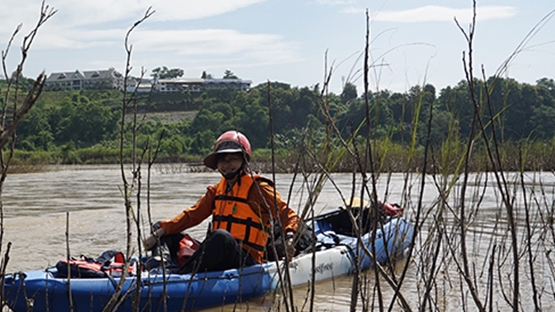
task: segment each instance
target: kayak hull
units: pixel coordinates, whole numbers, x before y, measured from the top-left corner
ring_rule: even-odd
[[[333,227],[323,218],[312,223],[320,247],[311,252],[297,256],[289,262],[287,271],[285,261],[270,262],[239,269],[193,274],[162,273],[160,269],[154,269],[148,272],[141,272],[141,276],[130,276],[124,280],[121,294],[118,299],[118,311],[134,311],[134,305],[138,304],[140,311],[176,311],[191,310],[245,301],[278,290],[287,273],[292,286],[304,285],[313,281],[321,281],[371,268],[375,261],[382,263],[399,258],[411,244],[414,233],[413,225],[405,218],[392,218],[377,230],[367,233],[359,238],[332,233]],[[14,311],[73,311],[94,311],[101,311],[110,300],[120,281],[120,277],[98,278],[58,278],[56,268],[5,275],[3,286],[3,300]],[[330,245],[324,241],[333,234],[334,245]]]

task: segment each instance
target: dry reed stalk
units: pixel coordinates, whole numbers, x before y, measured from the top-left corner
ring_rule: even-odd
[[[131,61],[132,45],[129,44],[129,37],[133,30],[155,13],[149,6],[142,18],[135,22],[133,26],[128,31],[125,38],[126,60],[126,68],[124,76],[124,89],[122,103],[122,114],[120,136],[120,168],[123,185],[124,204],[126,216],[126,261],[119,282],[110,299],[103,309],[103,312],[116,311],[126,297],[122,295],[122,288],[126,280],[132,252],[132,226],[131,221],[133,217],[133,209],[131,195],[136,186],[135,182],[140,184],[140,167],[137,168],[137,158],[136,134],[137,118],[136,109],[133,117],[132,164],[133,168],[132,170],[133,178],[131,184],[127,179],[125,173],[123,151],[124,153],[126,110],[131,102],[136,106],[136,101],[127,99],[127,84],[130,76],[131,66]],[[136,296],[133,304],[135,308],[139,307],[137,298]]]
[[[0,253],[4,242],[4,209],[1,198],[5,180],[7,176],[9,167],[14,154],[16,138],[16,130],[19,123],[34,105],[42,91],[46,77],[44,71],[39,75],[28,92],[20,106],[19,107],[20,83],[19,79],[22,75],[23,69],[29,52],[39,30],[57,11],[52,8],[43,0],[41,6],[40,15],[36,25],[31,30],[23,39],[21,50],[21,59],[15,71],[9,76],[6,61],[11,45],[23,26],[19,24],[9,39],[5,52],[3,49],[1,56],[3,73],[7,81],[7,87],[3,95],[3,105],[1,114],[0,131],[0,166],[1,170],[0,181]],[[6,252],[0,264],[0,308],[4,307],[4,280],[9,258],[9,253],[11,246],[11,242],[8,242]],[[13,114],[10,121],[7,115],[10,105],[13,110]],[[7,154],[7,160],[5,157],[4,148],[9,142],[10,144]]]

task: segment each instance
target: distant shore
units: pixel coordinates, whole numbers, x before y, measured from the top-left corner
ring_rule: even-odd
[[[256,171],[282,173],[305,172],[360,172],[362,168],[367,172],[371,172],[369,160],[365,163],[354,161],[352,157],[345,157],[335,160],[332,165],[322,165],[326,160],[314,161],[309,161],[305,159],[299,164],[298,155],[276,155],[273,163],[270,155],[253,157],[249,167]],[[431,174],[450,174],[463,171],[463,159],[456,157],[439,163],[436,157],[429,157],[428,161],[424,162],[424,158],[420,153],[415,153],[408,162],[406,155],[390,155],[378,161],[374,160],[374,172],[422,172],[424,163],[427,165],[426,173]],[[45,157],[45,153],[41,153],[42,156],[15,158],[9,169],[9,173],[25,173],[55,170],[56,165],[115,165],[119,164],[117,155],[90,155],[82,158],[77,155],[69,159],[74,161],[62,161],[53,157]],[[522,171],[555,171],[555,158],[550,154],[537,154],[527,155],[526,159],[522,161],[518,159],[518,153],[511,154],[506,152],[501,166],[496,165],[498,170],[517,172]],[[202,161],[204,157],[185,155],[180,157],[158,157],[153,164],[181,164],[180,170],[191,172],[208,172],[212,170],[205,167]],[[486,172],[494,170],[487,156],[474,154],[468,163],[468,170],[474,172]],[[132,159],[125,159],[124,164],[132,164]],[[142,160],[142,165],[145,169],[147,160]]]

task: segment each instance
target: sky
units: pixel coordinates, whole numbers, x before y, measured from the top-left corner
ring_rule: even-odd
[[[57,12],[39,30],[24,64],[24,77],[35,78],[44,70],[48,76],[54,72],[68,72],[114,68],[123,74],[127,57],[124,42],[129,29],[149,11],[153,13],[130,33],[132,75],[150,77],[152,68],[163,67],[184,69],[184,78],[200,78],[204,71],[220,79],[228,69],[241,79],[252,80],[252,87],[262,83],[278,81],[298,88],[320,86],[329,78],[329,90],[339,95],[345,83],[355,84],[360,95],[364,89],[363,73],[367,35],[369,44],[368,64],[370,69],[368,87],[371,91],[384,90],[405,92],[415,85],[433,84],[438,92],[445,87],[454,86],[466,78],[462,59],[469,59],[468,35],[473,15],[472,0],[181,0],[51,0],[44,3]],[[476,0],[477,11],[472,53],[473,74],[479,78],[496,74],[534,85],[539,78],[555,78],[555,4],[554,0]],[[36,25],[43,0],[1,0],[0,5],[0,49],[7,54],[5,61],[8,72],[13,72],[22,58],[20,50],[24,38]],[[15,38],[11,48],[7,50],[9,40],[19,23],[23,26]]]

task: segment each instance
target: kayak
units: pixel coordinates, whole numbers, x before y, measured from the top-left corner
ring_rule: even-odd
[[[317,282],[371,268],[375,262],[382,263],[399,259],[411,245],[414,233],[414,226],[409,220],[401,216],[385,216],[375,229],[361,235],[352,234],[352,216],[363,219],[362,225],[369,220],[369,209],[358,209],[352,208],[350,217],[347,209],[341,208],[318,216],[307,222],[316,238],[315,243],[310,249],[294,257],[288,264],[283,260],[268,262],[239,269],[191,274],[180,274],[158,268],[142,271],[139,278],[135,272],[131,272],[124,280],[117,311],[134,311],[138,305],[140,311],[187,311],[241,302],[279,290],[287,270],[292,287],[305,285],[313,280]],[[121,272],[107,275],[101,278],[63,278],[56,268],[5,275],[3,285],[3,299],[5,304],[14,311],[101,311],[112,297],[121,279]]]

